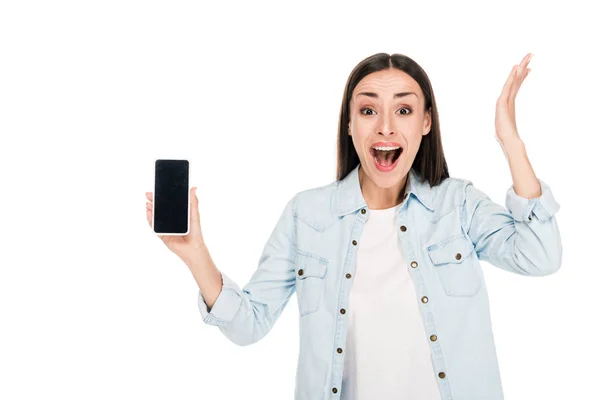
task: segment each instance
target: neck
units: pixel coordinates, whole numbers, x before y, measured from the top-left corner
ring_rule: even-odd
[[[361,191],[369,209],[375,210],[392,208],[400,204],[404,199],[404,194],[406,190],[406,186],[408,179],[408,173],[396,186],[389,188],[382,188],[375,185],[373,181],[366,176],[361,165],[359,168],[359,182]]]

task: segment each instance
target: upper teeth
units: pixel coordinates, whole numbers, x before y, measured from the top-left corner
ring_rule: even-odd
[[[400,147],[401,146],[393,147],[388,147],[378,146],[374,146],[373,148],[380,151],[393,150],[399,149]]]

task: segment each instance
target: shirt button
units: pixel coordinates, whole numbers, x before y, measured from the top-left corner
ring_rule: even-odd
[[[528,216],[528,220],[532,220],[531,216]]]
[[[357,241],[355,239],[354,241],[353,239],[352,244],[356,246],[357,245]]]
[[[402,225],[400,228],[401,231],[404,232],[407,230],[406,226]]]
[[[457,259],[455,260],[460,260],[462,256],[461,255],[460,253],[457,253],[455,257]]]
[[[366,211],[363,207],[363,209],[361,209],[361,213],[364,214],[366,213]]]
[[[430,336],[430,340],[435,342],[437,340],[437,336],[434,334]]]
[[[337,393],[338,392],[337,388],[334,387],[332,390],[333,393]]]
[[[421,300],[423,303],[427,303],[428,302],[428,298],[425,296],[423,296]]]
[[[298,271],[298,275],[301,276],[303,275],[303,269],[299,269]]]
[[[438,375],[439,377],[443,379],[444,377],[445,379],[446,375],[444,372],[440,372]]]
[[[413,261],[412,260],[411,265],[412,268],[416,268],[418,265],[419,264],[415,261]]]
[[[341,310],[340,308],[340,313],[343,314],[347,313],[346,312],[346,311],[343,307]]]
[[[349,273],[348,273],[345,275],[347,279],[350,279],[351,278],[351,274]]]
[[[338,348],[337,351],[340,355],[343,351],[342,348]]]

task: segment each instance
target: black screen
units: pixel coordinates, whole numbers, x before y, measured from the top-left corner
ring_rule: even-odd
[[[154,215],[154,223],[153,228],[156,233],[164,233],[185,234],[188,229],[189,210],[188,212],[189,200],[189,162],[186,160],[168,160],[163,159],[155,161]]]

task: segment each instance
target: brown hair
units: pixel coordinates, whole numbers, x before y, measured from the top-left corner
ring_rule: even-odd
[[[431,186],[436,186],[449,176],[447,164],[444,156],[440,132],[438,113],[434,95],[429,78],[423,69],[413,60],[407,56],[400,54],[377,53],[363,60],[353,69],[348,78],[343,96],[338,128],[337,155],[337,180],[343,180],[360,162],[351,138],[348,134],[349,114],[349,106],[352,94],[354,89],[361,79],[371,73],[390,68],[395,68],[408,74],[418,83],[425,97],[424,110],[431,109],[431,131],[423,137],[420,146],[413,163],[412,168],[422,180],[427,180]]]

